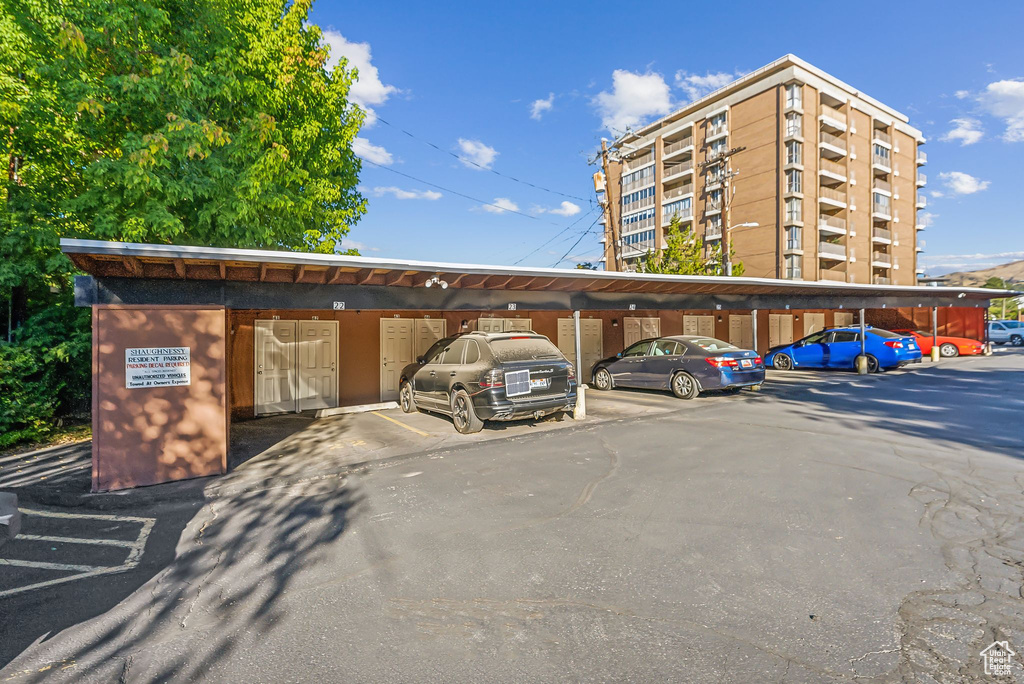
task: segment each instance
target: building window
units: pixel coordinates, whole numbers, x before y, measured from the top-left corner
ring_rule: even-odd
[[[889,149],[883,146],[875,144],[873,147],[875,161],[883,164],[889,167],[890,153]]]
[[[787,198],[785,201],[785,206],[786,210],[785,215],[785,220],[790,223],[802,221],[802,200],[798,198]]]
[[[712,117],[709,121],[709,127],[714,128],[725,127],[726,123],[726,113],[722,112]]]
[[[802,192],[802,174],[801,170],[791,169],[785,171],[786,177],[786,192],[791,193],[798,193]]]
[[[707,208],[709,210],[721,209],[722,194],[722,190],[715,190],[708,193]]]
[[[786,136],[795,136],[802,137],[802,115],[794,112],[786,113]]]
[[[707,167],[706,175],[706,184],[711,185],[722,182],[724,175],[724,171],[723,167],[720,163]]]
[[[716,232],[720,230],[722,224],[722,220],[721,215],[717,215],[712,216],[707,219],[707,224],[709,232]]]
[[[799,279],[802,277],[800,259],[799,255],[789,255],[785,257],[785,277],[788,279]]]
[[[721,138],[711,143],[709,155],[709,158],[713,158],[723,153],[727,150],[727,142],[725,138]]]
[[[874,211],[880,213],[887,215],[890,215],[890,199],[888,196],[877,193],[873,193],[873,197]]]
[[[802,164],[802,143],[798,141],[786,141],[786,164]]]
[[[801,229],[797,226],[789,226],[785,228],[786,234],[786,250],[795,250],[802,249],[802,236]]]
[[[802,108],[802,88],[801,84],[790,84],[786,86],[786,108]]]

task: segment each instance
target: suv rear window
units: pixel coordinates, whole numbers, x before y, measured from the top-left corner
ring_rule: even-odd
[[[528,337],[527,336],[499,339],[490,341],[489,345],[496,360],[503,363],[508,362],[563,358],[561,352],[547,338],[541,337]]]

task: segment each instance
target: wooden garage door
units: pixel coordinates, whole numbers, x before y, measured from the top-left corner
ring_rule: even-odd
[[[753,341],[752,316],[741,314],[731,314],[729,318],[729,328],[730,332],[729,339],[730,344],[745,349],[754,349]]]
[[[683,315],[683,335],[698,335],[714,337],[715,331],[715,317],[712,315]]]
[[[825,329],[825,315],[822,313],[806,313],[804,316],[804,329],[803,336],[806,336]]]
[[[793,314],[769,314],[769,343],[771,347],[783,344],[790,344],[794,341],[793,334]]]
[[[583,373],[577,375],[581,382],[590,382],[589,372],[593,365],[603,358],[603,322],[598,319],[580,319],[580,326],[582,366]],[[557,347],[575,366],[575,347],[574,322],[572,318],[559,318],[558,324]]]
[[[649,317],[645,318],[637,317],[627,317],[623,319],[624,321],[624,344],[626,348],[635,343],[643,339],[651,338],[660,336],[660,318]]]
[[[381,328],[380,338],[381,366],[381,385],[380,390],[381,402],[398,399],[400,375],[403,368],[415,360],[414,319],[382,318],[380,322]]]
[[[834,325],[837,327],[846,327],[854,325],[854,314],[851,312],[834,312]]]

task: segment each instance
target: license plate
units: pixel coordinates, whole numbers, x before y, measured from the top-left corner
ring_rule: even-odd
[[[739,365],[743,368],[752,368],[753,366],[753,362],[749,360],[741,360]]]
[[[540,389],[547,389],[549,385],[549,380],[545,378],[539,379],[530,379],[530,386],[531,390]]]

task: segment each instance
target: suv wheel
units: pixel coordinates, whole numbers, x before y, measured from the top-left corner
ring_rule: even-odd
[[[600,368],[594,375],[594,384],[597,389],[604,391],[612,389],[612,379],[608,370],[604,368]]]
[[[400,406],[405,413],[413,413],[417,411],[417,407],[415,401],[412,386],[410,382],[406,381],[401,385],[400,392]]]
[[[1024,338],[1020,335],[1015,335],[1010,338],[1010,344],[1015,347],[1019,347],[1024,346]]]
[[[943,343],[939,349],[940,356],[947,358],[955,357],[959,355],[959,351],[957,347],[953,344],[949,343]]]
[[[458,390],[451,396],[451,405],[453,422],[457,431],[462,434],[469,434],[476,433],[482,430],[483,422],[476,414],[472,401],[468,394],[465,390]]]

